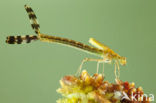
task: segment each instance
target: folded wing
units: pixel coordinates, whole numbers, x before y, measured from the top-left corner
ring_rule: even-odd
[[[99,49],[101,49],[105,51],[106,50],[110,49],[110,48],[96,40],[94,38],[90,38],[89,41],[90,44]]]

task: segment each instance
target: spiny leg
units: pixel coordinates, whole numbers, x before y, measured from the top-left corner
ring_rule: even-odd
[[[103,64],[103,70],[102,74],[104,77],[104,61]]]
[[[100,62],[103,61],[104,62],[104,59],[92,59],[92,58],[86,58],[82,60],[82,62],[81,62],[80,67],[78,68],[78,70],[75,75],[80,75],[80,74],[83,64],[88,61],[96,61],[96,62]],[[97,69],[97,72],[98,72],[98,69]],[[98,67],[97,67],[98,68]]]
[[[75,75],[78,76],[79,76],[80,73],[83,65],[84,63],[85,62],[86,62],[88,58],[84,58],[86,59],[83,59]]]
[[[100,63],[101,62],[97,61],[97,71],[96,71],[98,75],[99,68],[99,65]]]
[[[118,61],[115,63],[117,64],[118,74],[118,80],[120,77],[120,69]]]
[[[99,66],[101,62],[103,65],[103,69],[102,74],[104,77],[104,67],[105,59],[102,59],[102,61],[100,60],[101,61],[97,61],[97,74],[99,70]]]
[[[38,36],[32,35],[25,35],[23,36],[8,36],[6,40],[6,43],[11,44],[20,44],[25,43],[23,42],[29,43],[33,40],[38,40]]]
[[[40,26],[37,20],[37,17],[34,12],[32,8],[26,5],[24,6],[26,11],[27,11],[30,21],[32,28],[35,32],[36,34],[40,34],[40,28],[39,30]]]
[[[120,74],[120,70],[118,61],[115,61],[115,67],[114,71],[116,79],[117,80],[119,80]],[[117,70],[118,68],[118,72],[117,74]]]
[[[118,80],[116,72],[116,63],[113,65],[115,65],[114,74],[115,74],[115,78]]]

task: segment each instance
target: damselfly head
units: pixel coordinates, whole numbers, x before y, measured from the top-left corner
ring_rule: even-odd
[[[127,61],[126,62],[126,57],[120,57],[120,59],[119,60],[121,65],[126,65]]]

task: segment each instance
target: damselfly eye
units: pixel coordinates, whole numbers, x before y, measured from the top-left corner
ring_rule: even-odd
[[[126,57],[121,57],[120,62],[121,65],[126,65],[127,61],[126,62]]]

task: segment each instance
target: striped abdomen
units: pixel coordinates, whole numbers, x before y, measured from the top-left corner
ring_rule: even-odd
[[[28,14],[31,24],[32,27],[36,34],[39,34],[40,32],[39,27],[40,29],[40,26],[37,20],[37,17],[31,7],[30,7],[26,5],[24,6],[26,11]]]
[[[79,42],[72,40],[64,38],[52,36],[47,35],[43,34],[38,35],[40,36],[40,40],[46,42],[54,42],[68,45],[74,47],[87,51],[92,53],[102,55],[103,54],[103,50],[89,46]]]
[[[34,35],[26,35],[24,36],[8,36],[6,40],[6,43],[11,44],[18,44],[25,43],[23,42],[29,43],[33,40],[38,40],[38,37]]]

